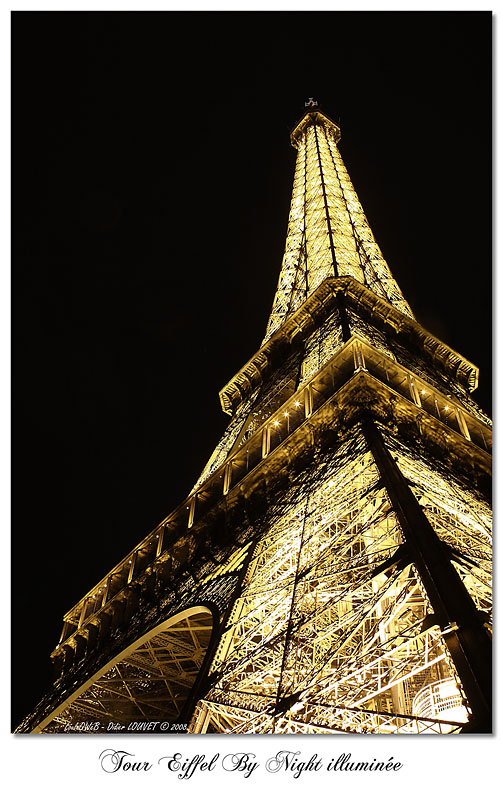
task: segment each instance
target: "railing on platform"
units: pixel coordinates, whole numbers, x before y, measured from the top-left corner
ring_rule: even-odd
[[[363,339],[354,335],[335,354],[320,371],[283,403],[218,469],[165,520],[132,551],[95,587],[65,615],[62,633],[57,649],[70,637],[94,618],[151,564],[169,549],[174,561],[183,564],[186,543],[177,545],[182,535],[187,533],[203,515],[291,436],[358,372],[366,372],[424,411],[445,426],[483,450],[489,451],[491,444],[491,430],[470,414],[455,400],[444,395],[401,365],[383,354]]]

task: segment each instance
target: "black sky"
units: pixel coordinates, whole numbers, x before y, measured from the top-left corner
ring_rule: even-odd
[[[380,247],[420,322],[480,367],[479,405],[491,412],[491,13],[314,12],[17,12],[12,15],[13,197],[13,721],[16,725],[49,685],[49,654],[59,638],[62,615],[187,495],[226,425],[217,392],[261,345],[283,254],[295,157],[288,131],[302,114],[304,100],[313,95],[342,128],[341,152]]]

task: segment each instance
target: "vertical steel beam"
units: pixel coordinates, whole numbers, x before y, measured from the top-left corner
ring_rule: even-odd
[[[325,184],[318,138],[317,125],[314,125],[314,130],[320,177],[324,203],[326,220],[333,266],[335,276],[338,277],[338,267],[334,244],[333,240],[333,236],[329,211]]]
[[[421,402],[420,395],[418,391],[416,383],[413,379],[413,376],[409,373],[407,373],[409,392],[412,399],[415,404],[419,407],[421,407]]]
[[[157,557],[161,554],[163,546],[163,543],[165,528],[166,527],[162,526],[159,531],[156,552],[156,557]]]
[[[103,594],[102,600],[101,607],[105,606],[108,600],[110,587],[111,583],[111,578],[109,578],[106,583]]]
[[[262,458],[266,458],[270,451],[270,427],[268,423],[263,427],[262,438]]]
[[[225,611],[221,614],[216,608],[212,609],[213,615],[213,628],[208,647],[199,673],[191,689],[178,717],[178,722],[185,722],[189,724],[193,716],[198,700],[204,699],[211,685],[216,681],[218,673],[211,675],[211,669],[215,656],[224,636],[236,605],[239,601],[243,583],[256,549],[256,543],[259,538],[257,534],[255,542],[249,549],[241,566],[237,581]],[[206,728],[209,723],[206,719]]]
[[[232,462],[230,462],[225,465],[224,471],[223,486],[223,494],[226,495],[229,491],[231,485],[232,471]]]
[[[133,554],[131,559],[129,563],[129,569],[127,581],[128,584],[132,581],[134,573],[136,562],[137,556],[137,552],[136,550]]]
[[[351,335],[351,331],[346,306],[344,292],[338,291],[336,295],[336,302],[339,313],[341,325],[342,335],[343,341],[346,342],[350,339]]]
[[[455,413],[459,428],[463,436],[469,441],[471,441],[470,433],[469,432],[466,421],[465,416],[462,410],[454,406],[455,410]]]
[[[309,383],[304,390],[304,399],[305,419],[311,416],[313,409],[312,388]]]
[[[364,433],[396,515],[442,632],[446,644],[458,673],[473,714],[470,732],[490,733],[492,724],[492,653],[490,636],[474,603],[450,559],[448,549],[435,532],[395,461],[389,452],[374,421],[366,421],[363,427]]]
[[[366,370],[364,355],[361,347],[361,343],[357,340],[355,340],[353,346],[353,351],[354,365],[355,371]]]
[[[197,495],[193,495],[190,500],[188,509],[189,511],[187,526],[189,528],[191,528],[193,524],[195,515],[196,501]]]
[[[85,618],[88,604],[88,598],[86,597],[83,602],[78,624],[78,628],[80,628]]]
[[[59,641],[60,644],[65,640],[69,634],[70,630],[70,625],[68,621],[64,620],[61,635]]]

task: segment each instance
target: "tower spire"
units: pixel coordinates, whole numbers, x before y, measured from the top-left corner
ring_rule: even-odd
[[[311,97],[305,102],[305,113],[291,132],[291,143],[298,150],[285,248],[278,284],[266,331],[265,342],[317,288],[325,278],[350,276],[411,318],[413,314],[390,270],[374,237],[338,149],[341,132],[339,126],[320,110],[316,100]]]

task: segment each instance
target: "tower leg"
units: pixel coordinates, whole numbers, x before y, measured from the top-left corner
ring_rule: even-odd
[[[492,729],[492,675],[491,640],[478,611],[450,559],[448,547],[439,539],[394,459],[389,452],[375,422],[367,421],[364,426],[365,436],[398,519],[415,565],[424,585],[445,641],[457,670],[472,711],[472,722],[469,732],[490,733]]]

